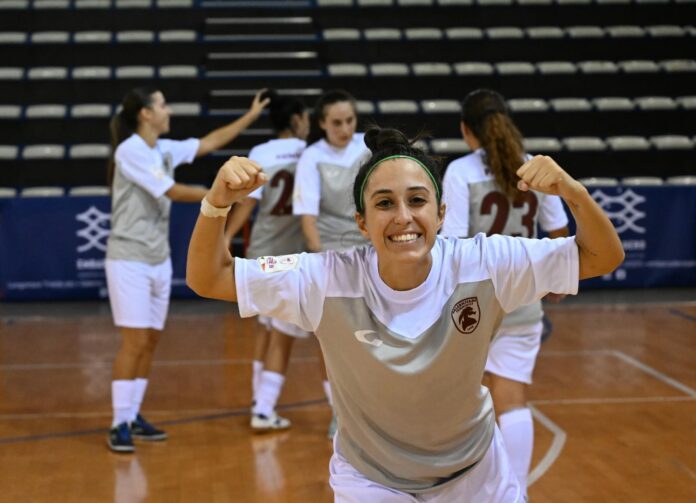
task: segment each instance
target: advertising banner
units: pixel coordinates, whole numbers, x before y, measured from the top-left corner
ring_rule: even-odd
[[[102,196],[88,197],[14,198],[0,199],[0,300],[88,299],[108,297],[104,268],[106,244],[110,228],[110,198]],[[189,239],[199,211],[199,205],[174,203],[172,207],[170,235],[173,269],[172,297],[194,297],[194,293],[185,286],[185,265]]]
[[[93,197],[0,198],[0,300],[94,299],[107,297],[104,267],[106,245],[110,224],[110,198],[102,196]],[[609,216],[619,232],[626,254],[625,262],[609,276],[582,281],[581,288],[618,288],[696,286],[696,186],[612,187],[590,187],[590,193]],[[170,237],[173,270],[172,297],[195,297],[185,285],[185,269],[188,244],[199,210],[198,204],[175,203],[172,207]]]
[[[696,186],[613,186],[609,187],[589,187],[590,194],[611,219],[618,232],[625,251],[625,262],[611,274],[581,282],[581,288],[596,288],[671,287],[696,285]]]

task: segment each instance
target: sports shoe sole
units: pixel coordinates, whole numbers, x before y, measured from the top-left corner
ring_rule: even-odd
[[[154,442],[167,440],[169,436],[165,433],[158,435],[142,435],[131,433],[131,437],[140,441],[150,441]]]
[[[286,420],[286,423],[276,424],[261,423],[252,418],[250,425],[252,429],[255,433],[264,433],[276,431],[283,431],[289,429],[291,426],[291,422]]]
[[[107,440],[107,444],[111,451],[118,453],[131,453],[135,452],[135,447],[133,446],[120,446],[112,445],[110,441],[111,440]]]

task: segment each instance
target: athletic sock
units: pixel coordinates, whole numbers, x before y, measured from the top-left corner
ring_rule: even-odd
[[[253,414],[261,414],[267,417],[271,416],[275,408],[285,380],[285,376],[279,373],[271,371],[261,371],[259,386],[256,393],[256,401],[253,410]]]
[[[144,378],[136,378],[134,381],[134,387],[132,399],[132,408],[130,416],[130,422],[134,421],[139,413],[144,397],[147,387],[148,383],[148,379]]]
[[[132,403],[135,386],[135,380],[115,380],[111,382],[112,396],[113,420],[112,427],[129,421],[132,408]]]
[[[256,400],[256,394],[259,387],[259,383],[264,366],[264,362],[257,360],[253,360],[252,365],[253,369],[252,380],[252,400]]]
[[[534,431],[532,414],[529,408],[519,408],[507,412],[498,416],[498,421],[512,468],[520,483],[524,495],[527,491],[527,478],[530,467],[534,440]]]
[[[325,394],[327,398],[329,404],[333,409],[333,398],[330,383],[327,379],[323,381],[323,386]]]

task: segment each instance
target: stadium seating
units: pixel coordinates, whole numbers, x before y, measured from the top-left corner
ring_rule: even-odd
[[[244,0],[3,0],[0,4],[0,49],[4,56],[0,66],[0,186],[18,188],[34,185],[102,185],[109,146],[108,121],[125,91],[148,82],[163,90],[174,111],[172,137],[199,136],[245,112],[257,88],[272,87],[303,98],[311,105],[324,89],[345,88],[357,96],[361,121],[401,127],[411,134],[426,130],[433,136],[425,146],[447,158],[467,152],[459,133],[459,101],[469,90],[486,86],[502,91],[532,153],[551,153],[576,176],[624,178],[635,176],[693,177],[696,122],[696,58],[694,54],[696,3],[678,0]],[[222,156],[243,152],[272,135],[266,115],[224,150],[177,171],[182,181],[209,184]]]

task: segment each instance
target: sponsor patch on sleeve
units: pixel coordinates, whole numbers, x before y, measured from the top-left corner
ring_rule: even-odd
[[[262,271],[266,273],[280,272],[295,269],[299,263],[299,259],[298,255],[294,254],[293,255],[273,256],[262,256],[257,259]]]
[[[157,180],[162,180],[164,179],[166,175],[165,171],[161,168],[153,168],[152,172],[154,176]]]

